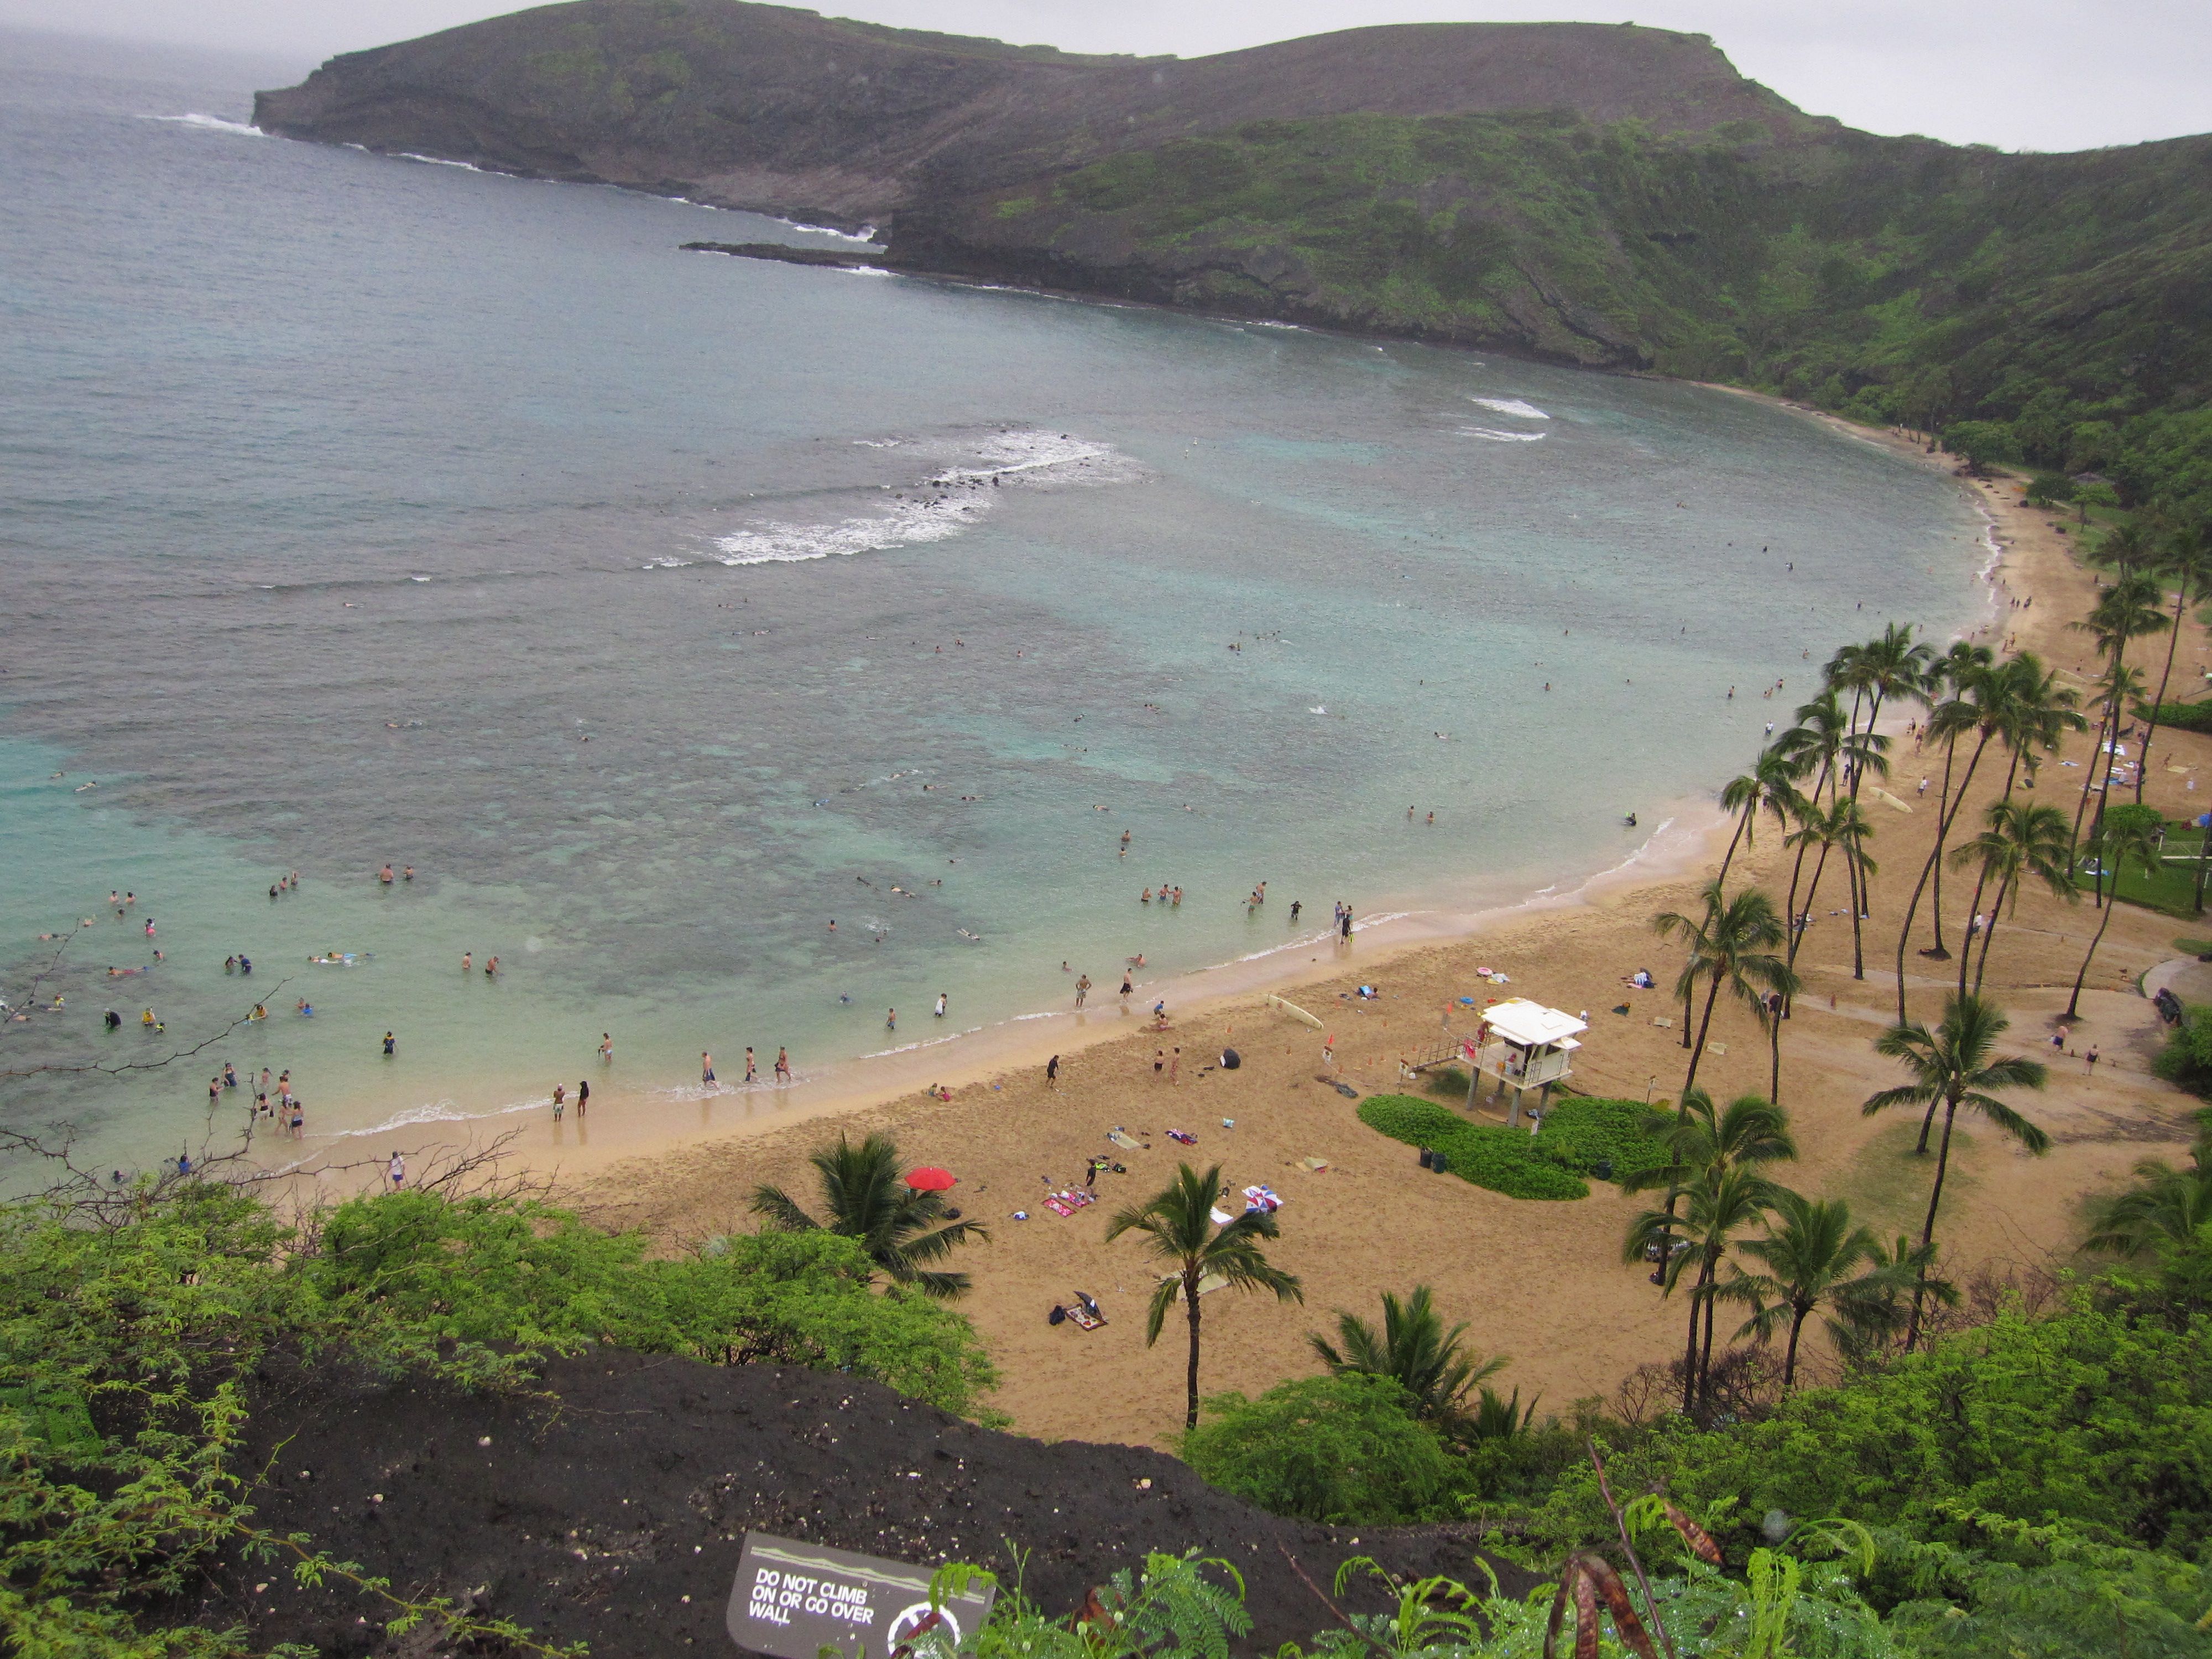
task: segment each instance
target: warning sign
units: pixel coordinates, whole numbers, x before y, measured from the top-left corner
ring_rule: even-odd
[[[726,1627],[738,1646],[777,1659],[816,1659],[825,1646],[860,1659],[892,1659],[900,1648],[927,1632],[939,1632],[953,1644],[979,1630],[995,1598],[995,1585],[977,1583],[933,1610],[928,1594],[931,1570],[759,1533],[748,1533],[727,1612]]]

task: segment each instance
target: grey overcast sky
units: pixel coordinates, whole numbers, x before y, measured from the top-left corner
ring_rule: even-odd
[[[1711,35],[1741,70],[1806,109],[1881,133],[1919,132],[1953,141],[2051,151],[2124,143],[2212,131],[2212,0],[853,0],[815,8],[831,15],[1093,52],[1200,54],[1371,23],[1443,21],[1625,21]],[[331,54],[424,33],[508,9],[476,0],[0,0],[0,23],[242,50],[313,64]]]

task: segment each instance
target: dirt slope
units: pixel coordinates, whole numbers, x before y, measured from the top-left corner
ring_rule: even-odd
[[[553,1399],[526,1401],[471,1397],[419,1382],[378,1383],[293,1373],[264,1377],[248,1462],[270,1472],[256,1508],[267,1530],[311,1532],[318,1546],[414,1593],[447,1595],[527,1626],[543,1639],[588,1642],[595,1659],[729,1650],[722,1620],[744,1532],[751,1528],[921,1564],[965,1559],[1008,1571],[1004,1540],[1027,1552],[1027,1589],[1048,1609],[1073,1608],[1115,1568],[1140,1565],[1146,1551],[1196,1547],[1236,1562],[1256,1623],[1245,1650],[1269,1652],[1330,1622],[1328,1613],[1294,1575],[1285,1549],[1322,1585],[1346,1556],[1370,1553],[1401,1572],[1471,1574],[1474,1528],[1347,1530],[1304,1525],[1263,1514],[1210,1488],[1176,1460],[1140,1448],[1037,1441],[984,1430],[869,1382],[771,1365],[732,1369],[610,1352],[553,1364],[545,1380]],[[257,1649],[292,1641],[333,1656],[418,1651],[382,1631],[390,1607],[350,1589],[297,1589],[280,1564],[229,1559],[211,1574],[198,1608],[173,1610],[217,1625],[243,1620]],[[1508,1592],[1525,1590],[1528,1576],[1497,1564]]]

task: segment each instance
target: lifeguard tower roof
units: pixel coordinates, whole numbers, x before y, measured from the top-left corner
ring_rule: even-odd
[[[1489,1006],[1481,1012],[1493,1035],[1517,1045],[1534,1048],[1552,1045],[1577,1047],[1571,1040],[1588,1029],[1584,1022],[1569,1014],[1523,998],[1514,998]]]

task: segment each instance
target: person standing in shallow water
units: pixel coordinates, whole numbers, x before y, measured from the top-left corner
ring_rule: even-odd
[[[792,1070],[786,1048],[780,1045],[773,1072],[780,1083],[788,1084],[792,1079]]]
[[[744,1082],[749,1085],[756,1083],[757,1079],[757,1063],[754,1048],[749,1045],[744,1050]]]
[[[590,1091],[588,1079],[580,1079],[575,1098],[576,1108],[580,1119],[586,1111]]]

